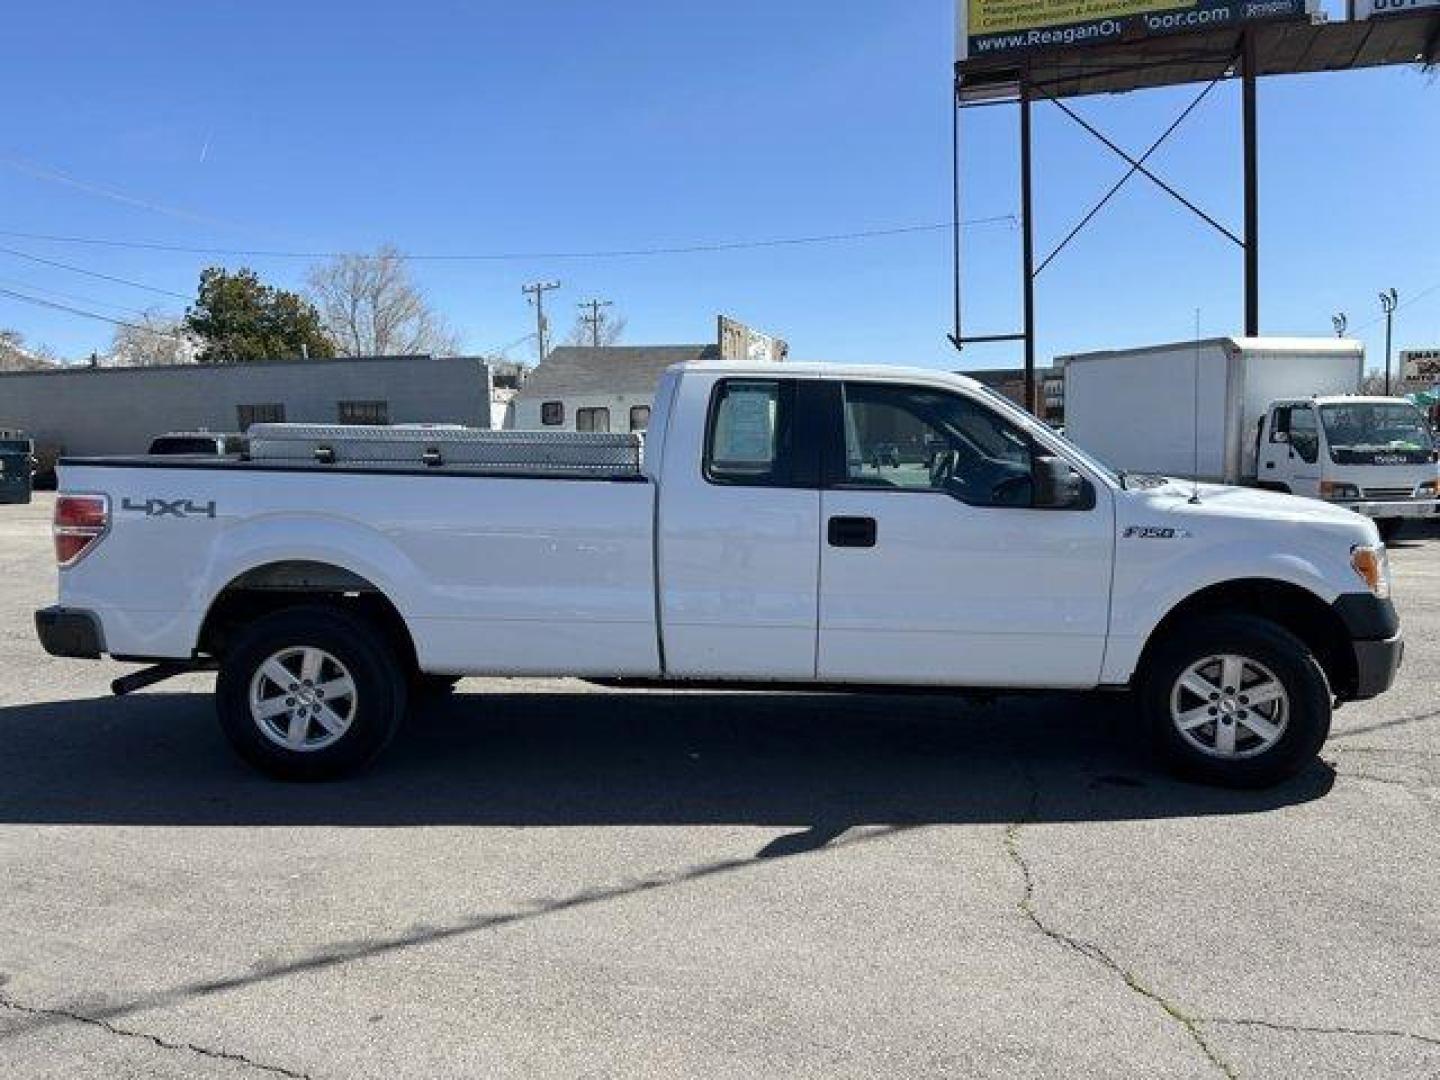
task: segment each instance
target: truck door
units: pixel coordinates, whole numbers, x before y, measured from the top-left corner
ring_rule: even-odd
[[[681,383],[665,442],[658,522],[660,612],[666,672],[670,677],[811,680],[815,673],[820,510],[818,485],[820,446],[814,409],[801,407],[819,386],[818,380],[744,377],[708,379],[690,371]]]
[[[1001,413],[974,398],[943,388],[845,381],[835,403],[844,436],[831,435],[823,491],[818,672],[821,679],[966,685],[1094,686],[1099,678],[1106,638],[1115,541],[1112,493],[1101,485],[1091,485],[1093,497],[1069,510],[1034,509],[1032,469],[1039,444]]]
[[[1280,405],[1273,408],[1270,421],[1260,447],[1257,478],[1261,485],[1278,487],[1297,495],[1318,498],[1320,476],[1318,419],[1312,406],[1303,403]]]

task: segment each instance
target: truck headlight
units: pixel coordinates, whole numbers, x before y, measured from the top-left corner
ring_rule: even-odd
[[[1421,499],[1436,498],[1438,493],[1440,493],[1440,480],[1429,480],[1421,483],[1416,490],[1416,497]]]
[[[1361,496],[1359,488],[1353,484],[1328,481],[1321,481],[1319,485],[1319,493],[1321,498],[1329,500],[1358,500]]]
[[[1351,566],[1373,594],[1380,599],[1388,599],[1391,591],[1391,579],[1387,551],[1383,544],[1372,546],[1357,545],[1351,549]]]

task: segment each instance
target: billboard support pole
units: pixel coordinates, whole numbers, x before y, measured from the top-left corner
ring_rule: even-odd
[[[1035,274],[1033,215],[1032,159],[1032,105],[1028,78],[1022,76],[1019,89],[1021,156],[1021,209],[1023,233],[1025,404],[1026,410],[1038,415],[1036,406],[1035,365],[1035,298],[1034,294]]]
[[[1245,324],[1247,336],[1254,337],[1260,334],[1259,235],[1257,93],[1258,66],[1255,34],[1248,30],[1244,33],[1243,52],[1244,195],[1245,237]]]
[[[963,351],[962,330],[962,240],[961,223],[962,205],[960,159],[960,136],[961,108],[958,81],[952,85],[951,98],[952,124],[952,218],[954,313],[954,326],[949,338],[957,352]]]

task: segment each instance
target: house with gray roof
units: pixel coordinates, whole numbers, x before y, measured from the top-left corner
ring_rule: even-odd
[[[715,344],[638,346],[563,346],[555,348],[531,373],[515,400],[513,426],[518,429],[627,432],[647,430],[656,384],[664,370],[674,364],[720,360],[720,350]]]

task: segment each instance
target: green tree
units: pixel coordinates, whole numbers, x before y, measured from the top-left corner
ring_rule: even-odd
[[[197,302],[186,310],[185,326],[202,343],[197,359],[200,363],[238,363],[289,360],[303,356],[327,358],[335,356],[336,348],[324,330],[317,308],[297,294],[264,284],[254,272],[244,267],[234,273],[212,266],[201,273]]]

